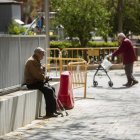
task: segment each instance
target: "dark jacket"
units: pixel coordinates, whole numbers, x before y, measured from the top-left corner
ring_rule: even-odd
[[[119,48],[112,54],[113,57],[118,55],[121,54],[121,56],[122,54],[123,64],[129,64],[134,62],[135,60],[136,62],[136,56],[135,51],[133,47],[132,43],[129,39],[125,38],[124,39],[121,44]]]
[[[26,85],[27,84],[33,84],[37,82],[43,82],[45,79],[45,74],[44,67],[41,65],[40,60],[39,62],[35,56],[31,56],[27,61],[25,65],[24,76]]]

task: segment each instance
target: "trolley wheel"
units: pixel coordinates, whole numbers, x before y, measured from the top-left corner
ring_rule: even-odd
[[[111,88],[113,86],[113,82],[111,81],[109,81],[108,84]]]
[[[95,87],[99,84],[98,83],[97,81],[93,81],[94,88]]]

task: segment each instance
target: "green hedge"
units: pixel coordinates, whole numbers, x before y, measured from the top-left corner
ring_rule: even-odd
[[[58,40],[58,36],[56,35],[50,35],[50,39],[51,41],[55,41]]]
[[[117,47],[118,45],[118,43],[116,42],[95,42],[91,41],[87,43],[89,44],[86,46],[91,47]]]
[[[66,48],[70,48],[71,47],[72,48],[77,47],[77,48],[82,46],[75,45],[77,46],[73,46],[72,43],[68,42],[53,41],[50,42],[50,47],[53,48],[57,48],[61,49]],[[90,41],[89,43],[88,41],[87,48],[90,47],[96,48],[97,47],[117,47],[118,45],[118,43],[116,42],[94,42]]]
[[[64,42],[56,41],[51,41],[50,44],[50,48],[59,48],[60,49],[72,47],[72,44],[68,42]]]

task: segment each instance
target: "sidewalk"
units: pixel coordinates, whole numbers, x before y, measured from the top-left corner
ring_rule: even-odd
[[[0,140],[140,140],[140,83],[130,88],[126,88],[121,86],[126,82],[126,78],[123,70],[112,70],[108,73],[110,77],[114,84],[112,88],[107,85],[109,80],[107,76],[102,72],[100,72],[96,79],[98,82],[98,87],[93,87],[92,81],[93,77],[95,71],[88,71],[87,84],[87,98],[83,100],[83,88],[74,90],[75,101],[75,105],[74,109],[68,110],[69,116],[60,117],[56,118],[44,119],[40,119],[33,121],[33,123],[29,125],[19,129],[16,131],[8,134],[0,138]],[[134,69],[134,74],[137,80],[140,82],[140,67],[138,64]]]

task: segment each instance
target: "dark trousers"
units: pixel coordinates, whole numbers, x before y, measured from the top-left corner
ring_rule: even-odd
[[[37,89],[41,91],[44,95],[46,106],[46,114],[53,113],[56,111],[56,102],[55,93],[55,89],[52,87],[48,85],[43,83],[44,82],[38,82],[34,84],[27,84],[27,88],[30,89]]]
[[[133,63],[128,64],[124,65],[124,68],[126,76],[128,80],[130,79],[134,79],[133,72]]]

